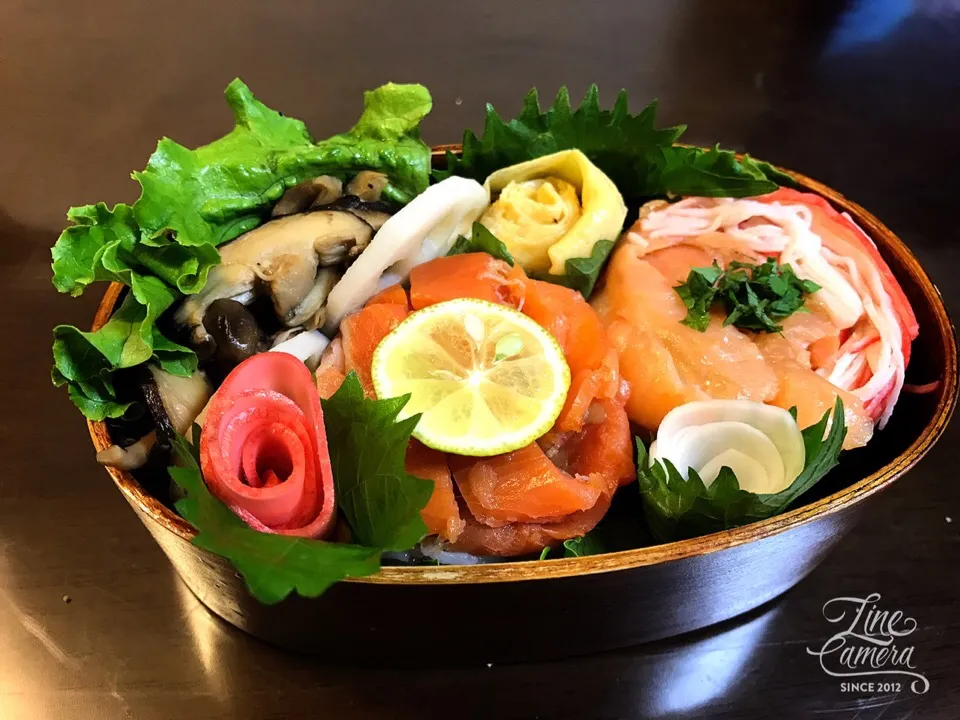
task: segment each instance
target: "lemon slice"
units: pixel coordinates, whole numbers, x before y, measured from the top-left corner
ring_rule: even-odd
[[[432,305],[409,316],[384,338],[373,353],[372,378],[378,398],[411,395],[399,418],[423,414],[412,434],[430,448],[462,455],[487,456],[508,452],[529,444],[549,430],[562,409],[570,383],[570,372],[560,346],[552,335],[527,316],[511,308],[481,300],[465,298]]]

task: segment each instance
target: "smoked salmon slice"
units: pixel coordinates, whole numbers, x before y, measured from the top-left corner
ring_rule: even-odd
[[[345,373],[356,372],[365,393],[369,397],[375,397],[371,374],[371,366],[374,351],[379,344],[408,314],[406,307],[395,304],[373,304],[343,319],[340,328],[344,359]]]
[[[587,510],[574,513],[552,523],[514,523],[495,528],[484,525],[472,518],[467,518],[464,530],[451,546],[452,550],[487,556],[512,557],[536,553],[548,546],[553,546],[565,540],[583,536],[595,527],[604,516],[609,508],[611,500],[601,495],[597,503]]]
[[[340,387],[346,377],[343,372],[334,367],[327,367],[325,368],[319,368],[315,374],[317,387],[319,394],[322,399],[328,399],[333,396]]]
[[[614,397],[619,389],[618,359],[597,313],[583,298],[580,293],[565,287],[537,280],[527,280],[523,312],[555,336],[562,349],[571,371],[571,383],[565,403],[556,424],[556,430],[574,431],[582,429],[584,415],[595,398]]]
[[[427,447],[415,439],[410,439],[405,460],[405,468],[406,472],[420,478],[434,481],[434,490],[427,504],[421,512],[421,516],[427,526],[429,533],[450,541],[455,541],[463,530],[466,522],[460,517],[459,507],[454,492],[450,469],[445,454]]]
[[[399,283],[386,288],[375,295],[366,303],[366,306],[380,304],[393,304],[402,306],[408,310],[410,309],[407,291]]]
[[[592,508],[606,488],[601,475],[572,476],[559,469],[535,442],[523,448],[501,455],[478,459],[451,455],[450,461],[457,483],[466,504],[474,518],[489,526],[500,526],[514,522],[550,521],[571,513]]]
[[[574,290],[527,278],[521,270],[482,252],[441,258],[419,265],[411,271],[409,297],[400,285],[387,288],[371,299],[365,308],[345,318],[317,373],[317,386],[324,397],[334,392],[347,372],[356,371],[368,396],[373,394],[370,372],[373,352],[385,336],[413,310],[451,299],[473,297],[517,307],[554,335],[563,350],[573,377],[568,399],[552,430],[539,441],[501,456],[478,458],[439,453],[411,439],[406,458],[406,472],[434,482],[434,492],[421,515],[430,532],[458,548],[484,555],[522,555],[588,532],[602,518],[617,487],[634,479],[633,444],[627,414],[623,407],[626,395],[618,371],[618,356],[595,310]]]
[[[527,279],[523,312],[552,334],[557,340],[563,350],[573,375],[583,369],[594,369],[599,368],[609,347],[602,323],[596,313],[578,292],[562,286],[540,281]]]
[[[631,420],[648,429],[655,430],[669,411],[684,403],[710,398],[767,401],[777,393],[777,379],[750,338],[732,326],[723,327],[718,316],[703,333],[681,324],[687,310],[674,288],[674,281],[664,276],[658,268],[669,264],[671,255],[687,254],[687,249],[670,247],[651,254],[659,257],[657,263],[647,261],[640,246],[625,243],[616,250],[608,268],[605,286],[591,303],[605,323],[607,334],[619,354],[619,374],[631,385],[626,407]]]
[[[627,414],[615,400],[605,399],[593,403],[583,430],[578,433],[551,432],[539,441],[512,453],[486,458],[448,457],[464,501],[466,526],[455,548],[481,555],[517,555],[537,551],[549,544],[579,536],[588,531],[602,518],[617,487],[634,479],[633,446]]]
[[[526,277],[519,266],[514,267],[485,253],[469,253],[439,258],[417,266],[410,273],[410,298],[412,307],[416,310],[438,303],[459,298],[475,298],[519,308],[523,307]]]

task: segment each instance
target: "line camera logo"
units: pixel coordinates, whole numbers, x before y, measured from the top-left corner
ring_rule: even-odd
[[[925,694],[930,688],[929,680],[916,669],[913,656],[915,647],[905,641],[917,628],[917,621],[897,610],[891,612],[877,606],[882,596],[878,593],[873,593],[864,598],[840,597],[826,601],[822,610],[824,618],[830,623],[844,628],[825,641],[819,649],[806,648],[808,654],[819,657],[820,666],[829,676],[843,678],[864,678],[860,681],[847,681],[840,683],[843,692],[899,692],[909,679],[909,688],[916,694]]]

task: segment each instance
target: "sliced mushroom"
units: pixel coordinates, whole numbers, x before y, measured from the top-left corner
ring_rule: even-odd
[[[325,267],[318,271],[312,288],[294,309],[281,318],[282,322],[288,327],[293,327],[303,325],[310,329],[315,329],[324,323],[324,307],[329,293],[342,275],[335,268]]]
[[[150,364],[148,368],[160,402],[160,407],[149,407],[154,417],[162,410],[170,425],[177,434],[186,435],[195,419],[206,405],[212,394],[212,389],[204,373],[198,371],[187,377],[176,376]],[[147,397],[149,403],[152,398]]]
[[[241,236],[220,249],[221,263],[211,269],[207,283],[201,292],[186,298],[176,312],[175,317],[178,323],[193,328],[193,339],[196,344],[205,340],[204,315],[213,300],[230,298],[245,304],[253,300],[259,285],[265,285],[273,301],[278,317],[283,318],[300,304],[314,288],[319,267],[335,265],[360,253],[371,241],[375,230],[351,210],[329,209],[284,217],[267,223]]]
[[[374,171],[365,170],[358,173],[348,184],[346,188],[346,193],[350,195],[354,195],[366,202],[379,201],[383,190],[389,182],[388,178],[385,174]]]
[[[338,199],[342,194],[342,181],[336,177],[326,175],[304,181],[288,189],[272,209],[272,216],[276,218],[291,215],[305,211],[308,207],[328,204]]]
[[[96,458],[98,463],[126,471],[136,470],[144,466],[148,459],[150,452],[157,441],[157,432],[152,432],[126,447],[114,445],[98,452]]]
[[[257,275],[253,267],[242,264],[226,264],[222,263],[210,269],[207,282],[201,292],[187,297],[176,310],[175,317],[178,324],[193,328],[192,342],[196,346],[204,344],[209,338],[203,326],[203,318],[210,304],[217,299],[231,299],[244,305],[254,300]]]
[[[381,201],[365,202],[355,195],[345,195],[330,204],[327,208],[348,210],[369,224],[377,232],[394,212],[394,207],[389,203]]]
[[[259,326],[251,313],[241,304],[233,300],[219,299],[211,303],[203,319],[203,324],[213,341],[215,347],[212,359],[212,364],[219,374],[225,376],[239,363],[262,350],[263,336]]]

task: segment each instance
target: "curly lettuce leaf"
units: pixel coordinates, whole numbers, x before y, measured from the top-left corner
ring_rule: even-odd
[[[188,443],[182,437],[175,441],[176,456],[180,467],[169,468],[170,475],[184,495],[176,504],[177,511],[199,531],[192,543],[230,561],[244,579],[251,594],[263,604],[276,604],[293,592],[305,597],[317,597],[333,584],[347,577],[361,577],[375,574],[380,568],[380,551],[375,548],[327,542],[285,535],[262,533],[252,529],[210,493],[202,477],[200,469]]]
[[[106,324],[96,332],[86,332],[69,325],[60,325],[54,328],[52,382],[57,386],[67,385],[70,398],[86,417],[93,420],[121,417],[131,404],[118,401],[112,378],[116,370],[135,366],[152,359],[166,371],[179,376],[191,375],[197,368],[197,357],[191,350],[167,339],[155,327],[156,318],[175,301],[177,294],[156,277],[133,274],[130,279],[131,290]]]
[[[389,84],[364,94],[365,112],[352,130],[315,144],[303,122],[287,117],[262,104],[239,79],[227,86],[226,95],[237,125],[226,137],[192,151],[168,139],[161,140],[145,171],[133,174],[144,190],[133,209],[146,244],[173,235],[181,245],[219,245],[261,224],[267,210],[290,187],[306,179],[326,174],[345,177],[367,168],[387,173],[394,185],[413,196],[424,190],[429,182],[430,149],[419,139],[419,123],[432,107],[429,93],[423,86]]]
[[[637,440],[637,457],[638,477],[645,515],[653,535],[662,543],[713,533],[771,517],[782,512],[809,490],[836,465],[846,433],[843,404],[838,395],[832,414],[829,410],[818,423],[802,431],[806,455],[804,469],[789,487],[777,494],[758,494],[742,490],[734,473],[726,466],[708,488],[692,468],[685,480],[670,461],[650,465],[643,441]]]
[[[433,493],[434,483],[406,473],[404,463],[410,436],[419,419],[419,414],[398,422],[397,417],[410,396],[380,400],[367,399],[355,373],[351,372],[331,398],[321,401],[339,510],[347,520],[354,539],[363,545],[398,551],[406,550],[417,544],[428,532],[420,513]]]
[[[489,174],[504,167],[569,148],[578,148],[616,184],[625,197],[635,201],[670,195],[694,194],[741,197],[772,192],[780,184],[793,184],[791,179],[768,164],[745,158],[738,162],[734,153],[716,148],[709,151],[674,145],[686,129],[684,125],[659,129],[655,128],[656,100],[636,115],[629,114],[627,92],[621,91],[611,111],[600,109],[597,86],[592,84],[579,108],[572,110],[568,89],[561,87],[552,106],[545,111],[541,110],[536,88],[527,93],[520,115],[505,122],[491,104],[487,106],[484,128],[481,138],[468,129],[464,134],[462,157],[447,153],[447,170],[435,172],[438,177],[462,175],[482,181]]]
[[[286,117],[262,104],[240,80],[232,81],[225,93],[236,123],[229,135],[193,151],[167,138],[161,139],[145,170],[133,174],[141,186],[141,197],[131,206],[120,203],[111,210],[103,203],[72,208],[67,217],[75,224],[65,229],[52,251],[54,284],[59,291],[79,296],[92,282],[116,281],[134,289],[123,318],[92,334],[65,325],[55,329],[53,381],[68,386],[71,399],[88,418],[118,417],[128,408],[115,395],[110,374],[153,358],[174,374],[188,374],[197,367],[191,351],[164,338],[153,326],[159,314],[183,294],[197,293],[205,285],[210,268],[220,261],[216,247],[259,225],[285,189],[307,178],[329,173],[345,177],[363,169],[379,170],[389,175],[388,195],[395,201],[407,200],[427,187],[429,179],[430,150],[419,138],[419,122],[431,108],[430,94],[423,86],[389,84],[365,94],[365,112],[352,130],[316,143],[301,121]]]

